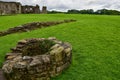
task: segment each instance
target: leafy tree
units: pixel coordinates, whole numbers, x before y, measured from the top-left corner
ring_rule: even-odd
[[[86,9],[82,10],[78,10],[72,9],[73,10],[68,10],[68,12],[66,13],[71,14],[93,14],[106,15],[120,15],[120,12],[116,10],[110,10],[104,9],[98,10],[94,12],[94,10],[93,9],[89,9],[85,10]]]

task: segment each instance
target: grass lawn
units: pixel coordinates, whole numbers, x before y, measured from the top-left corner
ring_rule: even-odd
[[[56,26],[45,28],[40,29],[24,33],[20,33],[8,35],[3,37],[0,37],[0,67],[4,59],[4,57],[6,53],[10,52],[10,48],[16,46],[17,41],[26,38],[40,38],[44,37],[47,38],[52,36],[57,38],[57,39],[71,43],[73,47],[73,60],[72,64],[69,69],[68,69],[59,76],[51,79],[54,80],[120,80],[120,16],[109,16],[103,15],[105,16],[95,15],[88,15],[68,14],[39,14],[31,14],[27,15],[23,15],[7,16],[0,16],[0,31],[8,29],[8,28],[16,26],[22,24],[34,21],[52,21],[68,19],[75,19],[78,21],[72,23],[56,25]]]

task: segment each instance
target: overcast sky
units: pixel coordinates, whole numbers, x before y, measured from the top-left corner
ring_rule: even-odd
[[[58,10],[65,11],[69,9],[80,9],[78,10],[85,9],[94,9],[94,10],[106,8],[107,9],[112,9],[119,10],[120,12],[120,0],[1,0],[4,1],[15,1],[20,2],[24,5],[34,5],[39,4],[37,5],[43,6],[44,5],[48,7],[48,10]]]

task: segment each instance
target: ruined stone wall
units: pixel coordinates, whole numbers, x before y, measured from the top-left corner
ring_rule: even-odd
[[[22,13],[26,14],[31,13],[40,13],[40,9],[38,5],[34,6],[24,5],[26,6],[22,6],[22,11],[21,9]]]
[[[58,75],[63,71],[70,66],[72,58],[72,48],[70,44],[65,42],[60,41],[55,38],[47,38],[49,39],[41,38],[38,38],[34,39],[27,39],[19,41],[16,47],[12,49],[11,48],[12,52],[8,54],[7,54],[5,58],[6,58],[6,62],[4,64],[2,69],[5,74],[7,80],[50,80],[50,78]]]
[[[25,13],[23,14],[34,13],[38,14],[41,13],[47,13],[47,7],[45,6],[44,5],[41,12],[40,9],[39,5],[34,6],[28,5],[23,6],[18,2],[6,2],[0,1],[0,15],[5,15],[16,14]]]
[[[36,14],[40,13],[40,9],[39,5],[36,5],[34,8],[34,13],[38,13]]]
[[[20,2],[19,4],[18,2],[17,7],[18,12],[17,13],[19,14],[23,13],[21,12],[22,8]]]
[[[25,32],[33,30],[47,27],[60,24],[65,23],[74,22],[77,20],[71,20],[73,19],[70,20],[58,21],[44,22],[35,22],[29,23],[22,25],[12,28],[8,28],[10,29],[4,31],[0,31],[0,37],[3,36],[10,34],[21,32]]]
[[[47,8],[48,7],[44,6],[42,8],[42,13],[45,14],[47,13]]]
[[[21,13],[21,4],[16,2],[4,2],[0,1],[0,15],[5,15],[12,14],[16,14]]]

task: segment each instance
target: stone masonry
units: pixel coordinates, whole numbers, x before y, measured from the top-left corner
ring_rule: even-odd
[[[0,15],[4,15],[13,14],[20,14],[21,12],[21,4],[18,2],[6,2],[0,1]]]
[[[48,7],[44,6],[42,8],[42,13],[45,14],[47,13],[47,8]]]
[[[38,14],[39,12],[40,14],[40,10],[39,5],[34,6],[24,5],[26,6],[22,6],[22,8],[21,12],[25,14],[34,13]]]
[[[72,48],[70,44],[69,43],[60,41],[53,37],[51,38],[46,39],[44,38],[40,38],[26,39],[19,41],[16,47],[11,49],[12,50],[11,53],[7,54],[5,58],[6,60],[2,68],[4,73],[7,80],[50,80],[50,78],[59,75],[63,71],[70,66],[72,58]]]
[[[19,14],[24,13],[22,14],[35,13],[33,14],[37,13],[35,14],[43,13],[47,13],[47,7],[45,6],[43,6],[43,9],[45,9],[40,11],[40,9],[39,5],[34,6],[28,5],[23,5],[19,2],[10,2],[0,1],[0,15],[8,15],[15,14]],[[43,11],[45,12],[42,12]]]
[[[61,24],[64,23],[74,22],[77,20],[73,20],[71,19],[69,20],[57,21],[43,22],[35,22],[29,23],[22,25],[16,27],[10,28],[9,29],[4,31],[0,31],[0,37],[3,36],[10,34],[21,32],[25,32],[37,29],[48,27],[55,25]]]

